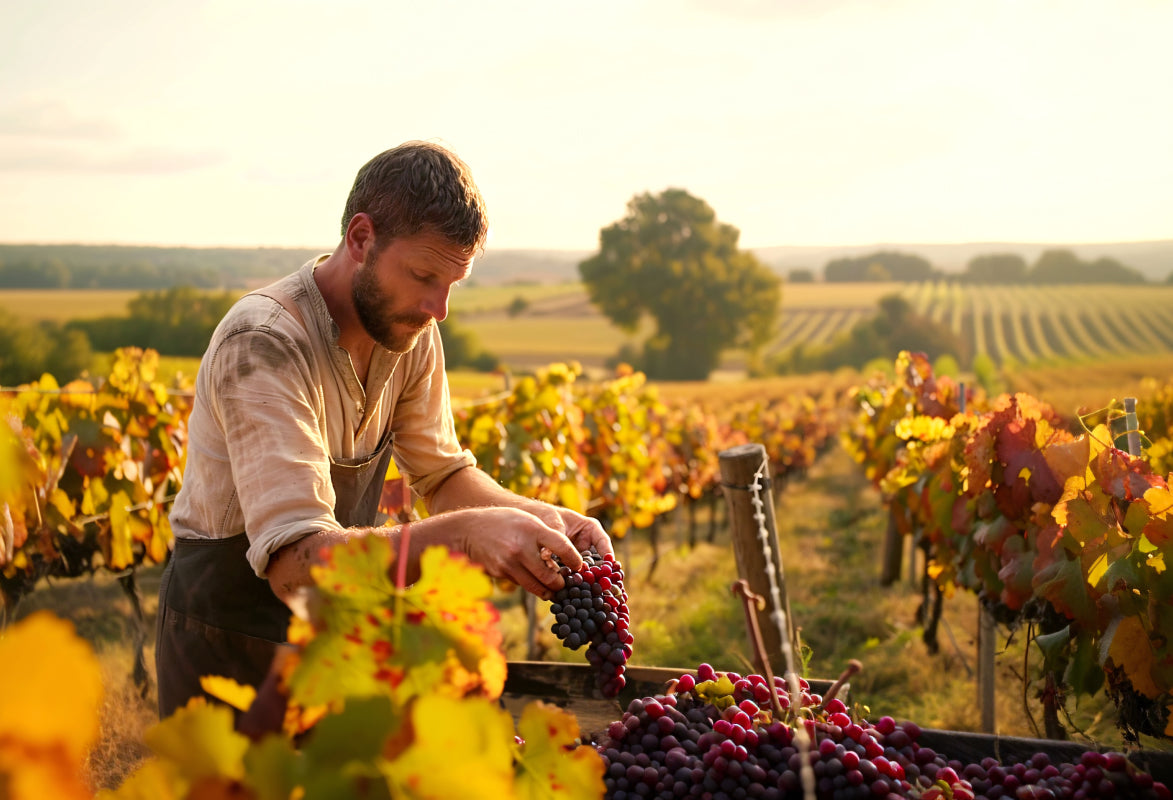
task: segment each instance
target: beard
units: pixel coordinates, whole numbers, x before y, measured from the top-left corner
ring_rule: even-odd
[[[430,315],[390,311],[394,306],[394,299],[392,295],[383,291],[376,281],[374,263],[377,254],[372,250],[368,254],[361,269],[356,273],[352,283],[352,297],[357,316],[366,333],[387,351],[405,353],[412,349],[432,319]],[[394,330],[398,326],[411,328],[405,332]]]

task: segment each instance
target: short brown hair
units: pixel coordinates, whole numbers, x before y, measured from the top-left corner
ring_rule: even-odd
[[[471,254],[482,247],[488,234],[488,222],[483,199],[467,165],[453,153],[437,144],[421,141],[410,141],[377,155],[359,170],[347,201],[342,219],[343,236],[354,215],[365,212],[372,218],[378,248],[393,239],[427,230],[436,232]]]

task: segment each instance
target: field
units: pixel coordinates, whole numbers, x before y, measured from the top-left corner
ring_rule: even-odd
[[[46,321],[61,323],[74,319],[84,319],[108,316],[121,316],[126,314],[128,302],[141,293],[135,290],[70,290],[6,289],[0,291],[0,312],[7,312],[20,322],[27,323]]]

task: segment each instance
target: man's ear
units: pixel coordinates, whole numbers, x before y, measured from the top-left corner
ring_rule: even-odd
[[[352,260],[360,264],[364,263],[368,252],[375,247],[375,232],[373,223],[369,215],[363,211],[354,215],[348,224],[344,238],[347,255]]]

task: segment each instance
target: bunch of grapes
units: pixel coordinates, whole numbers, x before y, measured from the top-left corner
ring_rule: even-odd
[[[606,796],[611,800],[635,798],[675,798],[801,800],[808,785],[819,800],[955,800],[1049,798],[1136,798],[1140,800],[1171,800],[1169,788],[1138,769],[1119,753],[1086,752],[1076,763],[1052,764],[1047,754],[1035,753],[1026,763],[1003,766],[990,757],[975,765],[948,759],[917,742],[921,730],[915,724],[881,716],[875,723],[853,718],[841,700],[812,693],[808,683],[800,678],[796,709],[791,709],[791,694],[780,677],[771,686],[762,676],[720,672],[703,663],[695,673],[682,675],[664,694],[632,700],[621,719],[611,723],[596,746],[605,763]]]
[[[555,619],[551,631],[568,648],[575,651],[586,644],[586,659],[596,670],[596,685],[606,697],[615,697],[625,684],[624,670],[632,651],[633,637],[629,629],[629,616],[621,566],[611,553],[601,556],[594,547],[582,552],[583,566],[576,572],[560,564],[560,573],[565,579],[564,586],[554,595],[550,609]]]

